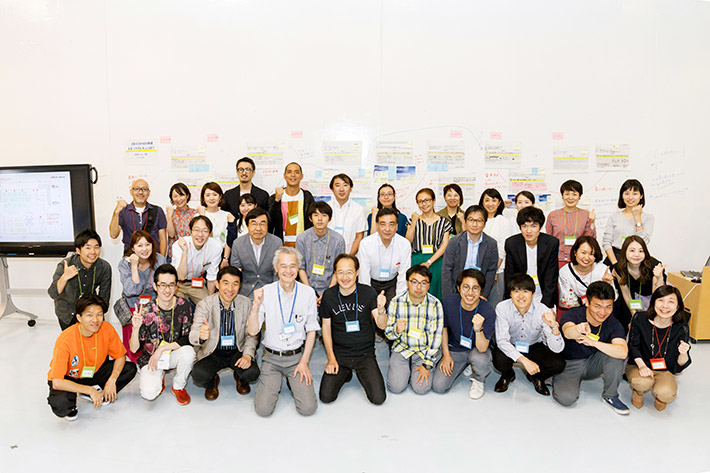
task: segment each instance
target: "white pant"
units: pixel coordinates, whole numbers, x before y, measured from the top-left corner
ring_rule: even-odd
[[[177,390],[184,389],[196,358],[195,349],[188,345],[171,351],[170,356],[169,369],[177,369],[173,381],[173,388]],[[162,369],[153,370],[146,364],[140,371],[140,386],[141,396],[147,400],[153,400],[159,396],[161,392],[164,373]]]

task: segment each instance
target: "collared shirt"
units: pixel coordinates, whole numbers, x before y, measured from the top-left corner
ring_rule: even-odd
[[[526,255],[527,265],[527,274],[534,278],[535,284],[534,302],[539,303],[542,299],[542,293],[539,281],[537,266],[537,256],[538,248],[537,244],[532,248],[525,242]]]
[[[148,364],[151,356],[160,345],[161,341],[175,342],[182,346],[190,346],[189,334],[193,321],[192,307],[184,298],[175,297],[175,306],[168,310],[160,309],[155,300],[149,305],[149,310],[143,317],[143,323],[139,329],[140,354],[136,362],[140,368]]]
[[[476,242],[472,241],[468,232],[466,232],[466,236],[468,244],[468,247],[464,269],[475,268],[480,270],[480,266],[478,263],[478,252],[480,245],[482,241],[482,233]]]
[[[497,346],[503,353],[516,362],[522,355],[515,347],[515,342],[523,342],[532,345],[542,342],[554,353],[560,353],[564,348],[564,341],[560,330],[560,335],[554,335],[551,328],[543,321],[542,314],[552,311],[543,304],[533,302],[529,309],[524,315],[519,312],[510,298],[499,303],[496,308],[496,320],[495,329]]]
[[[339,233],[344,237],[346,248],[345,252],[350,252],[357,233],[362,232],[367,232],[368,228],[367,222],[366,213],[363,207],[350,199],[341,206],[334,197],[329,203],[333,211],[332,217],[328,225],[328,227]]]
[[[305,341],[307,333],[321,329],[317,317],[317,306],[315,293],[312,288],[298,282],[291,294],[286,295],[278,280],[264,286],[264,299],[259,309],[259,326],[265,325],[263,344],[271,350],[280,351],[287,351],[299,348]],[[282,340],[280,335],[283,331],[283,323],[289,323],[289,318],[295,325],[295,331]]]
[[[306,271],[309,285],[316,291],[317,296],[320,296],[330,285],[334,270],[333,265],[336,256],[346,251],[345,242],[344,238],[334,230],[326,229],[326,234],[322,237],[318,237],[315,232],[314,228],[309,228],[298,236],[296,242],[296,247],[301,253],[303,257],[300,269]],[[322,270],[323,274],[317,274]]]
[[[234,316],[234,299],[227,308],[225,307],[221,299],[219,300],[220,309],[220,340],[218,344],[218,349],[225,350],[234,350],[237,348],[236,343],[236,338]],[[235,342],[227,346],[222,345],[222,336],[235,336]]]
[[[145,229],[147,224],[148,212],[155,207],[157,211],[155,220],[149,232],[158,246],[160,241],[159,236],[159,231],[167,228],[167,220],[162,209],[149,203],[146,204],[142,212],[137,211],[133,202],[130,202],[119,214],[118,223],[123,232],[122,237],[122,241],[124,245],[124,251],[128,249],[132,235],[137,230]]]
[[[251,237],[252,236],[249,236],[249,240],[252,248],[254,252],[256,263],[257,261],[257,267],[260,263],[261,252],[264,246],[264,240],[263,238],[260,244],[256,244]]]
[[[187,271],[186,280],[202,277],[205,272],[207,281],[215,281],[221,260],[222,254],[222,245],[212,238],[207,238],[205,243],[199,250],[195,249],[191,236],[188,236],[183,238],[187,244]],[[179,267],[183,252],[177,241],[173,246],[173,258],[171,263],[175,268]]]
[[[393,351],[401,354],[406,359],[415,354],[422,358],[423,364],[430,368],[434,366],[441,344],[444,318],[442,304],[437,298],[428,293],[423,301],[417,305],[412,302],[408,291],[391,300],[388,311],[388,319],[385,334],[387,338],[394,341],[392,347]],[[395,333],[398,319],[407,319],[407,327],[399,334]],[[420,332],[418,338],[416,332]]]
[[[397,234],[391,239],[389,246],[385,247],[379,234],[374,234],[364,238],[361,242],[357,256],[360,263],[359,282],[363,284],[370,285],[371,280],[385,281],[392,280],[397,275],[397,295],[407,291],[406,282],[406,271],[411,267],[411,244],[407,239]],[[380,269],[389,270],[389,278],[380,277]]]

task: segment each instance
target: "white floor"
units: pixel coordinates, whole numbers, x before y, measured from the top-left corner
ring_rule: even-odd
[[[219,399],[210,403],[203,398],[204,391],[188,383],[192,404],[180,407],[168,390],[154,402],[141,400],[136,379],[119,396],[118,402],[95,411],[87,401],[79,400],[79,417],[73,424],[55,417],[47,404],[46,373],[59,326],[55,321],[42,319],[31,329],[19,315],[0,320],[0,372],[6,380],[0,392],[0,473],[45,471],[66,472],[160,471],[165,472],[253,470],[267,472],[372,472],[393,471],[423,472],[488,470],[503,471],[701,472],[710,470],[708,441],[710,426],[710,378],[708,374],[710,344],[695,344],[690,352],[694,363],[679,379],[679,399],[660,414],[654,409],[649,395],[641,411],[632,407],[631,416],[618,416],[600,401],[601,381],[584,382],[580,399],[573,408],[564,408],[537,394],[521,374],[504,395],[492,392],[498,374],[488,376],[485,397],[475,402],[468,398],[469,381],[460,378],[449,394],[419,396],[410,391],[400,395],[390,395],[383,407],[369,405],[356,379],[344,387],[339,399],[331,405],[320,405],[315,416],[300,418],[285,387],[275,413],[265,420],[253,413],[253,394],[238,396],[230,373],[223,370]],[[317,390],[326,360],[322,345],[318,344],[311,363]],[[381,367],[386,374],[386,345],[380,344],[377,349]],[[630,406],[629,386],[622,381],[621,397]]]

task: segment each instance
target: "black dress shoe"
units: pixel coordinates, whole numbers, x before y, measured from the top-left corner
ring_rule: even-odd
[[[535,390],[540,394],[545,396],[549,396],[551,394],[550,393],[544,381],[536,377],[532,377],[532,379],[531,380]]]
[[[513,373],[512,376],[508,377],[504,375],[500,377],[493,390],[500,393],[507,391],[509,384],[513,382],[515,378],[515,373]]]

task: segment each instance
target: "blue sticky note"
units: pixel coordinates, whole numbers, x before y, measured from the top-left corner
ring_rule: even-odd
[[[192,164],[190,165],[189,166],[188,171],[192,173],[203,172],[209,172],[210,166],[209,168],[209,164]]]
[[[396,167],[394,166],[389,166],[388,169],[388,179],[392,180],[396,180]]]
[[[358,171],[358,177],[365,177],[366,175],[366,169],[362,168],[359,168]]]
[[[534,167],[533,169],[532,167],[532,173],[533,175],[537,175],[538,173],[538,168]]]
[[[316,170],[315,173],[315,178],[322,178],[323,176],[323,171],[321,170]]]

